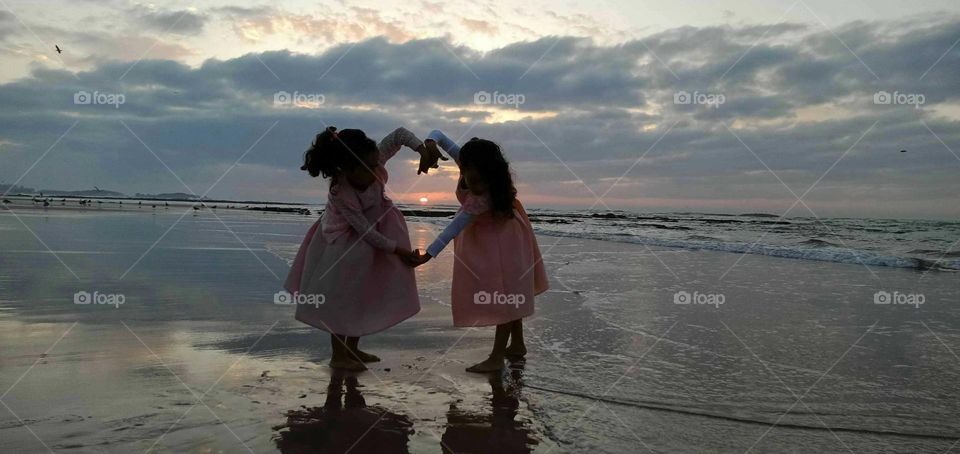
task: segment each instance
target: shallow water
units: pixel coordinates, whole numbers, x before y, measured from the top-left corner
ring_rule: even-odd
[[[306,437],[291,436],[287,416],[329,403],[331,383],[339,379],[324,364],[330,350],[324,334],[293,321],[291,308],[272,302],[311,217],[226,210],[192,213],[172,209],[119,211],[21,210],[0,215],[0,399],[0,451],[158,452],[316,450],[340,446],[372,416],[388,414],[354,450],[379,441],[387,452],[457,451],[469,446],[502,452],[862,452],[944,452],[960,439],[960,357],[960,280],[956,273],[797,260],[552,237],[540,237],[552,288],[537,300],[537,314],[526,322],[529,353],[526,368],[491,378],[466,374],[462,368],[483,356],[493,334],[488,330],[451,329],[447,303],[452,255],[447,253],[418,270],[424,311],[396,328],[363,340],[363,345],[385,358],[369,371],[356,376],[351,408],[311,414]],[[123,294],[123,304],[74,304],[75,293]],[[874,304],[877,292],[923,295],[923,304]],[[722,297],[722,304],[674,304],[677,292]],[[411,223],[413,243],[422,248],[436,235],[436,226]]]

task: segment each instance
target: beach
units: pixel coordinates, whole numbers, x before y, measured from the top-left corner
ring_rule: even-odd
[[[567,235],[538,235],[552,289],[536,299],[536,315],[525,321],[528,361],[492,376],[465,373],[465,367],[485,357],[492,342],[493,328],[453,329],[449,305],[452,250],[416,270],[423,310],[416,316],[387,331],[361,339],[361,347],[384,358],[364,373],[340,375],[328,368],[329,336],[293,320],[293,307],[274,300],[306,230],[317,216],[185,207],[104,209],[16,206],[0,211],[0,448],[2,452],[338,452],[656,452],[942,452],[955,449],[960,436],[960,357],[960,275],[954,271],[845,263],[620,242]],[[440,230],[439,223],[408,216],[412,244],[423,250]],[[330,386],[343,383],[346,409],[329,406]]]

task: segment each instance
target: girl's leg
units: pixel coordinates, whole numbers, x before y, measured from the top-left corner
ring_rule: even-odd
[[[375,355],[371,354],[361,351],[358,347],[359,337],[346,337],[346,344],[350,351],[351,357],[365,363],[370,362],[377,362],[381,359]]]
[[[331,375],[330,382],[327,389],[327,395],[324,407],[329,410],[340,410],[343,406],[342,402],[343,386],[344,376],[339,372],[335,371]]]
[[[358,380],[356,376],[351,376],[346,378],[346,393],[344,401],[345,408],[366,408],[365,400],[360,392]]]
[[[502,369],[506,351],[506,346],[511,332],[510,329],[511,322],[503,324],[497,325],[493,350],[487,360],[465,369],[469,372],[490,372],[497,371]]]
[[[356,371],[367,369],[362,363],[353,358],[347,345],[347,337],[331,333],[332,355],[330,365],[332,368]]]
[[[525,356],[527,352],[524,341],[522,319],[518,319],[510,323],[510,341],[509,345],[506,349],[506,356],[509,358],[521,358]]]

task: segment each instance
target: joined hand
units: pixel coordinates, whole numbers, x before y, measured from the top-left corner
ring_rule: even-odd
[[[417,174],[427,174],[431,168],[439,168],[439,160],[447,161],[449,159],[441,154],[437,146],[435,141],[428,139],[421,148],[417,150],[421,156]]]
[[[417,250],[410,251],[406,250],[402,250],[398,248],[397,253],[402,261],[407,265],[415,268],[429,261],[433,257],[428,253],[421,253]]]

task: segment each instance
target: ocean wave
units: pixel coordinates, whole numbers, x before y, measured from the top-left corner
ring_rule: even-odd
[[[687,240],[696,241],[721,241],[718,238],[710,236],[694,234],[687,237],[686,238]]]
[[[782,233],[786,235],[770,235],[772,240],[776,236],[786,244],[764,244],[722,240],[707,234],[717,232],[706,230],[693,231],[681,238],[670,237],[671,231],[686,230],[660,224],[652,230],[639,234],[624,228],[612,229],[606,228],[621,220],[618,213],[610,213],[589,221],[606,223],[605,224],[579,223],[584,229],[576,231],[565,231],[565,226],[543,221],[551,215],[541,214],[531,215],[535,233],[546,236],[575,238],[676,248],[692,250],[704,250],[805,260],[913,269],[917,270],[960,271],[960,251],[915,250],[903,253],[892,251],[896,245],[891,245],[890,252],[877,252],[852,249],[844,245],[839,238],[846,237],[838,232],[824,231],[816,233],[817,238],[809,238],[804,241],[786,240],[802,230],[795,229],[784,230],[774,225],[757,232]],[[445,219],[434,218],[418,220],[429,224],[444,226],[450,222]],[[650,228],[653,223],[638,223],[626,226]],[[737,228],[723,230],[722,237],[742,229]],[[640,216],[637,220],[648,221],[655,216]],[[656,237],[657,232],[663,232],[666,238]],[[838,238],[837,243],[823,238]],[[752,224],[751,221],[739,220],[738,222]]]
[[[773,257],[876,266],[904,268],[922,270],[960,271],[960,260],[949,260],[945,257],[937,261],[923,258],[885,255],[839,247],[822,240],[815,240],[820,244],[826,243],[828,245],[815,247],[798,245],[792,246],[715,241],[683,239],[669,239],[646,237],[621,233],[614,234],[583,232],[566,232],[534,228],[536,233],[548,236],[577,238],[677,248],[695,250],[704,250],[768,256]]]
[[[808,246],[813,247],[842,247],[842,245],[833,243],[822,239],[811,238],[807,240],[800,243],[799,244]]]

